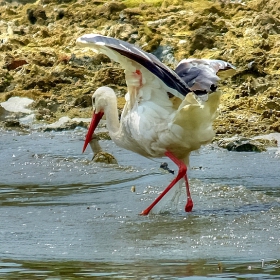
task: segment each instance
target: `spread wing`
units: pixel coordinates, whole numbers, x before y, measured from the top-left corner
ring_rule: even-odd
[[[190,90],[184,80],[179,77],[176,73],[165,65],[155,56],[142,50],[136,46],[118,39],[113,38],[96,34],[86,34],[77,39],[77,44],[84,47],[89,47],[95,49],[100,49],[101,46],[106,47],[116,52],[122,56],[124,56],[140,64],[156,76],[161,80],[171,89],[172,93],[174,93],[174,89],[177,93],[178,92],[177,96],[182,99],[190,92]],[[111,59],[120,63],[120,59],[116,55],[112,55]],[[104,54],[108,55],[108,51]]]
[[[176,67],[175,71],[184,81],[188,85],[189,89],[197,94],[204,94],[210,91],[215,91],[217,87],[217,83],[219,79],[217,75],[218,71],[223,71],[235,69],[235,67],[229,63],[221,60],[199,59],[192,58],[190,59],[185,59],[179,62],[178,66]]]
[[[134,45],[115,38],[104,36],[97,34],[85,34],[77,39],[77,45],[84,47],[88,47],[102,52],[108,56],[113,60],[122,64],[126,63],[122,59],[123,56],[138,63],[144,67],[158,78],[165,84],[172,94],[182,99],[191,91],[198,95],[203,95],[216,90],[217,82],[219,78],[216,74],[219,70],[234,69],[234,67],[230,64],[221,60],[195,59],[185,59],[180,62],[174,71],[165,65],[155,56],[142,50],[142,49]]]

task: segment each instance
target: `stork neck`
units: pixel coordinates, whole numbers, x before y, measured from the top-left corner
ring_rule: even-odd
[[[120,125],[118,113],[117,106],[117,104],[114,104],[114,106],[108,106],[104,111],[105,113],[107,126],[109,133],[117,133],[119,129]],[[111,105],[113,105],[112,103]]]

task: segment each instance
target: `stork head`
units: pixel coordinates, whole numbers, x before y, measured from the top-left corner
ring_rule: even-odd
[[[114,91],[111,88],[107,87],[99,87],[94,93],[92,97],[93,107],[93,114],[92,118],[86,137],[83,148],[83,152],[84,152],[87,146],[92,139],[92,137],[97,126],[107,108],[109,103],[111,103],[112,99],[116,98]]]

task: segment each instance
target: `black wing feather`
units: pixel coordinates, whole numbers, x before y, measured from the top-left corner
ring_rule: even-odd
[[[216,90],[219,77],[215,74],[222,70],[235,69],[235,67],[229,63],[221,60],[201,59],[190,58],[182,60],[174,71],[165,65],[154,55],[146,52],[136,46],[121,40],[97,34],[85,34],[76,41],[83,44],[103,45],[112,50],[140,64],[156,76],[171,89],[175,90],[184,97],[191,91],[198,95],[203,95]]]
[[[134,45],[131,44],[118,39],[113,38],[99,35],[88,37],[85,35],[81,37],[80,36],[80,40],[84,40],[89,43],[102,44],[111,49],[130,59],[135,61],[140,64],[160,79],[169,87],[176,90],[185,97],[191,90],[188,87],[186,83],[172,70],[162,63],[157,57],[142,50]]]
[[[210,91],[215,91],[217,87],[217,83],[219,79],[217,75],[218,72],[223,71],[230,70],[228,69],[234,70],[235,68],[234,66],[227,62],[221,60],[203,59],[199,59],[192,58],[188,59],[185,59],[180,62],[176,68],[175,71],[184,81],[187,84],[191,91],[195,92],[198,95],[204,94]]]

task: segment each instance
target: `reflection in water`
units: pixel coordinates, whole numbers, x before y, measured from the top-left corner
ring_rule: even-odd
[[[114,154],[120,165],[104,165],[91,162],[91,155],[81,153],[84,131],[59,133],[36,133],[21,135],[9,132],[2,132],[0,171],[1,175],[0,190],[0,279],[74,279],[92,277],[103,279],[119,278],[124,279],[134,277],[149,279],[181,279],[190,276],[202,276],[194,279],[218,278],[229,279],[279,279],[280,223],[280,209],[279,158],[273,149],[265,153],[232,153],[213,147],[205,148],[191,157],[190,181],[195,207],[192,213],[184,213],[185,195],[183,191],[177,210],[165,207],[166,212],[160,215],[151,215],[144,217],[138,215],[163,189],[174,175],[159,168],[161,160],[149,160],[119,149],[110,141],[102,141],[103,148]],[[131,186],[135,186],[136,192],[131,192]],[[176,168],[171,163],[169,169]]]

